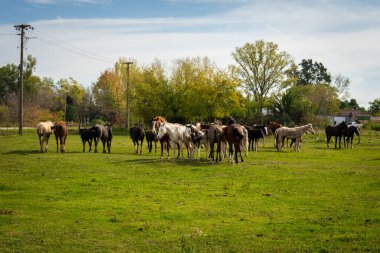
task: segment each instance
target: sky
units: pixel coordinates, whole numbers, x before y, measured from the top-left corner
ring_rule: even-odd
[[[14,25],[23,24],[30,24],[35,29],[26,31],[28,38],[24,55],[30,54],[37,58],[36,75],[43,77],[50,77],[57,81],[62,78],[73,78],[87,88],[95,82],[102,72],[112,67],[121,56],[140,65],[147,65],[159,58],[169,69],[174,60],[188,57],[207,56],[221,68],[235,63],[231,55],[235,48],[259,40],[270,41],[278,44],[281,51],[285,51],[292,56],[297,65],[304,59],[321,62],[333,76],[340,74],[350,79],[350,98],[356,99],[360,106],[368,108],[369,102],[380,97],[380,1],[376,0],[139,0],[0,0],[0,67],[9,63],[19,64],[19,40]]]

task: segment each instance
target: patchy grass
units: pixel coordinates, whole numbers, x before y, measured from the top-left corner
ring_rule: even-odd
[[[282,152],[275,151],[270,137],[261,152],[249,154],[244,163],[229,165],[226,160],[219,164],[211,164],[205,161],[171,160],[160,160],[158,155],[147,154],[146,146],[141,156],[133,154],[131,140],[125,136],[115,136],[111,154],[83,153],[79,136],[73,134],[68,137],[65,154],[55,153],[55,143],[51,141],[49,153],[40,154],[37,137],[31,134],[21,137],[12,135],[0,136],[0,252],[225,252],[281,252],[380,251],[379,237],[380,231],[380,136],[377,132],[365,131],[360,144],[356,144],[353,149],[327,149],[322,135],[308,135],[303,141],[300,154],[287,149]]]

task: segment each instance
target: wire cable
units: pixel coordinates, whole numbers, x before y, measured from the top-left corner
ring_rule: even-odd
[[[109,58],[104,57],[84,49],[71,45],[68,43],[57,39],[37,29],[35,29],[31,31],[38,39],[46,43],[56,46],[60,48],[68,51],[75,54],[88,58],[99,61],[104,62],[114,63],[114,61],[113,61]]]

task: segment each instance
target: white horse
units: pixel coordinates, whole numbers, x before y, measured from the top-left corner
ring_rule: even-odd
[[[179,148],[178,157],[181,153],[183,159],[184,157],[182,147],[182,143],[188,144],[190,150],[192,149],[191,142],[191,128],[178,124],[169,123],[167,122],[162,122],[164,123],[160,123],[160,126],[158,130],[157,138],[160,139],[167,133],[170,138],[170,140],[176,144],[178,144]],[[190,160],[192,157],[191,152],[190,154]],[[174,156],[174,151],[173,153],[173,158]]]
[[[314,134],[315,132],[312,126],[312,123],[307,125],[293,128],[283,127],[278,128],[275,133],[277,150],[280,151],[284,145],[284,139],[287,138],[291,139],[295,139],[295,143],[294,150],[299,152],[300,150],[300,142],[303,134],[307,132]]]
[[[40,144],[40,150],[41,152],[48,151],[48,143],[50,136],[51,135],[53,131],[54,125],[51,121],[48,121],[44,122],[40,122],[37,126],[37,132]],[[44,145],[45,141],[46,143],[45,149],[44,150]]]

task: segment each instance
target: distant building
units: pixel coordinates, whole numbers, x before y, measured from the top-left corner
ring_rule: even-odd
[[[347,123],[348,122],[357,121],[362,122],[360,123],[366,122],[371,120],[371,115],[369,112],[358,110],[343,110],[345,111],[340,111],[340,113],[336,116],[340,117],[344,117]]]

